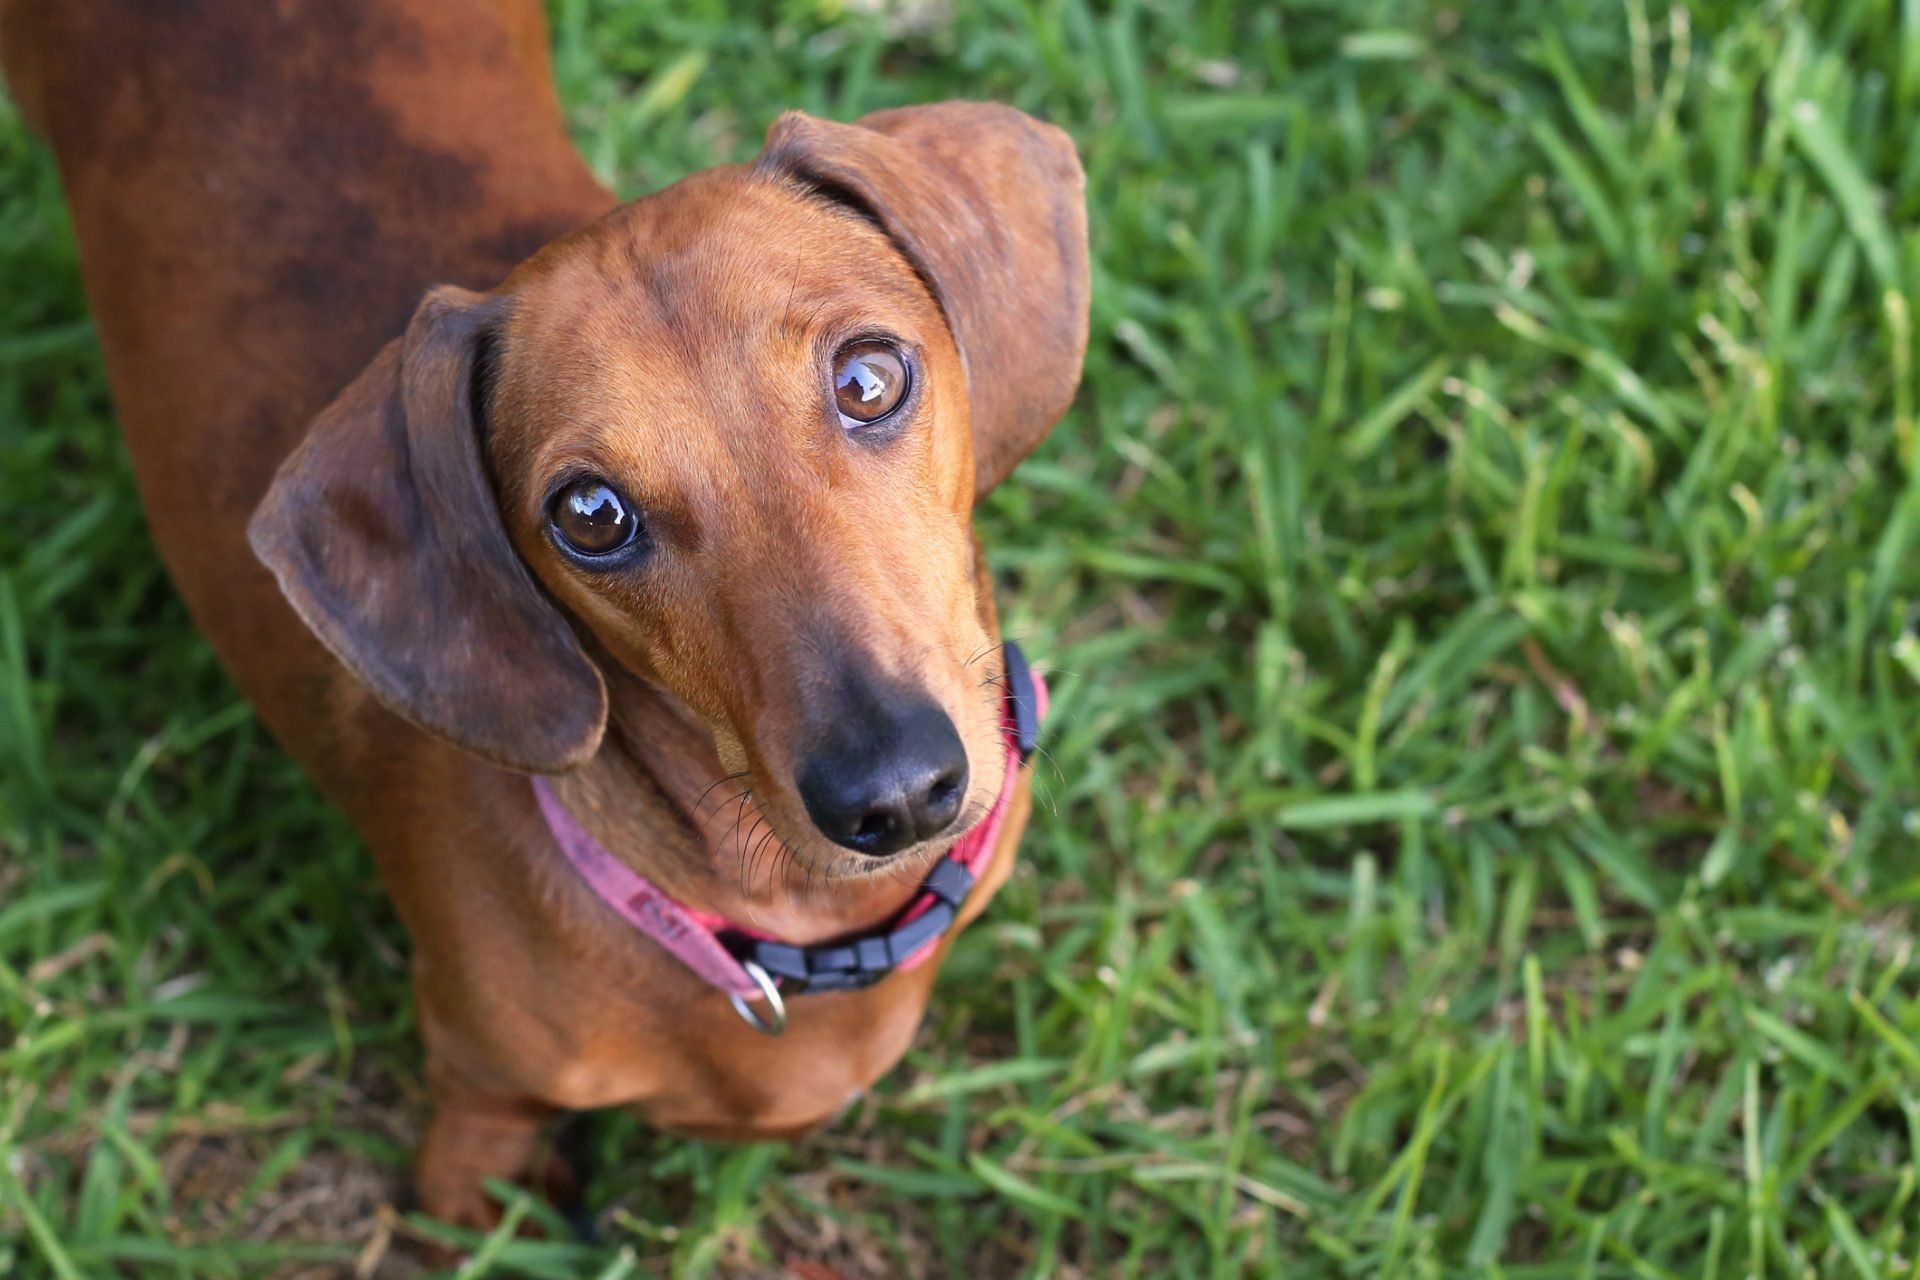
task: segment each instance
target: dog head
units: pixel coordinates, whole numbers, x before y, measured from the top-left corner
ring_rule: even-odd
[[[599,750],[608,709],[600,662],[614,662],[674,693],[711,728],[725,767],[746,772],[761,812],[795,854],[823,870],[952,841],[993,804],[1001,774],[996,647],[979,620],[971,508],[1039,442],[1071,401],[1086,344],[1088,283],[1082,173],[1067,136],[1004,106],[950,103],[878,113],[852,125],[782,116],[752,166],[710,170],[618,210],[545,248],[491,294],[434,289],[401,337],[323,413],[280,472],[249,527],[252,543],[304,620],[381,701],[403,717],[494,762],[529,772],[565,772]]]

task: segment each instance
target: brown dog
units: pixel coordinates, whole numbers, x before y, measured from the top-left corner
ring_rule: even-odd
[[[1087,280],[1080,170],[1066,136],[1007,108],[957,103],[885,112],[849,126],[786,115],[753,165],[713,170],[617,209],[564,138],[536,0],[219,0],[163,6],[126,0],[0,0],[0,44],[14,97],[57,152],[112,385],[155,539],[195,617],[275,734],[362,831],[414,940],[415,988],[437,1110],[417,1166],[424,1208],[451,1221],[489,1222],[483,1179],[526,1177],[539,1123],[555,1109],[632,1104],[664,1127],[727,1138],[790,1134],[818,1124],[898,1059],[921,1016],[933,964],[857,990],[797,998],[784,1039],[762,1038],[715,989],[623,921],[561,856],[524,773],[554,774],[550,792],[596,840],[680,902],[802,944],[870,928],[906,905],[929,866],[997,805],[1004,824],[961,920],[977,913],[1008,872],[1028,804],[1024,779],[1003,770],[994,601],[971,529],[972,505],[1036,445],[1071,399],[1085,345]]]

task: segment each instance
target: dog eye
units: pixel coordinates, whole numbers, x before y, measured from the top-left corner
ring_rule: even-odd
[[[573,481],[554,497],[549,516],[553,529],[566,548],[584,556],[604,556],[620,550],[634,540],[640,525],[639,518],[619,492],[602,480],[590,478]]]
[[[892,343],[875,340],[862,340],[843,347],[835,357],[833,383],[836,404],[847,428],[853,429],[879,421],[894,412],[903,401],[910,386],[910,371],[904,356]]]

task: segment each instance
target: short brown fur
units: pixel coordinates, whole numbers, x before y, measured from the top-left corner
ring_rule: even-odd
[[[519,769],[556,773],[557,793],[592,832],[681,899],[804,943],[872,925],[903,905],[922,871],[998,798],[997,622],[970,510],[1041,438],[1072,396],[1086,337],[1085,230],[1078,165],[1064,136],[1008,109],[961,103],[883,113],[851,126],[785,116],[755,166],[713,170],[619,208],[567,144],[549,74],[544,19],[533,0],[0,1],[0,46],[13,95],[58,156],[111,382],[155,540],[194,616],[270,728],[363,833],[414,941],[415,990],[436,1109],[416,1170],[424,1208],[457,1223],[492,1222],[485,1178],[528,1178],[538,1125],[555,1109],[630,1105],[670,1129],[720,1138],[776,1137],[815,1127],[899,1058],[920,1019],[936,965],[857,993],[803,997],[783,1040],[761,1038],[698,979],[615,918],[557,857]],[[955,830],[877,871],[815,834],[788,780],[807,737],[833,710],[832,669],[847,662],[925,691],[959,727],[975,779]],[[836,343],[881,329],[917,351],[924,375],[910,426],[884,447],[849,441],[832,420],[819,370]],[[615,478],[645,511],[657,554],[625,577],[583,573],[546,536],[542,501],[570,469]],[[1008,873],[1030,801],[1020,781],[994,858],[965,915],[978,912]]]

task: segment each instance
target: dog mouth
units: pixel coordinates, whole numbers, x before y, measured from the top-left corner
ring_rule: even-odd
[[[938,830],[900,842],[883,853],[873,853],[830,836],[817,823],[798,787],[779,787],[754,767],[733,776],[713,788],[714,798],[704,802],[708,829],[719,857],[734,863],[734,875],[743,890],[781,891],[818,884],[849,885],[912,881],[975,834],[1002,799],[1001,756],[1006,748],[996,738],[991,741],[992,757],[976,746],[967,753],[971,760],[993,760],[990,767],[971,769],[960,793],[951,800],[952,815]]]
[[[780,884],[788,871],[797,871],[804,883],[820,882],[847,885],[914,879],[966,841],[984,823],[999,799],[997,787],[970,784],[950,823],[940,831],[877,856],[847,847],[825,836],[798,805],[799,815],[771,814],[759,807],[741,823],[746,832],[731,842],[731,853],[739,859],[742,885],[771,882],[770,887]]]
[[[859,855],[830,857],[820,873],[822,878],[841,883],[855,883],[884,880],[907,880],[919,878],[934,864],[965,843],[984,823],[997,801],[997,796],[980,799],[967,798],[952,825],[939,834],[886,856],[877,858]]]

